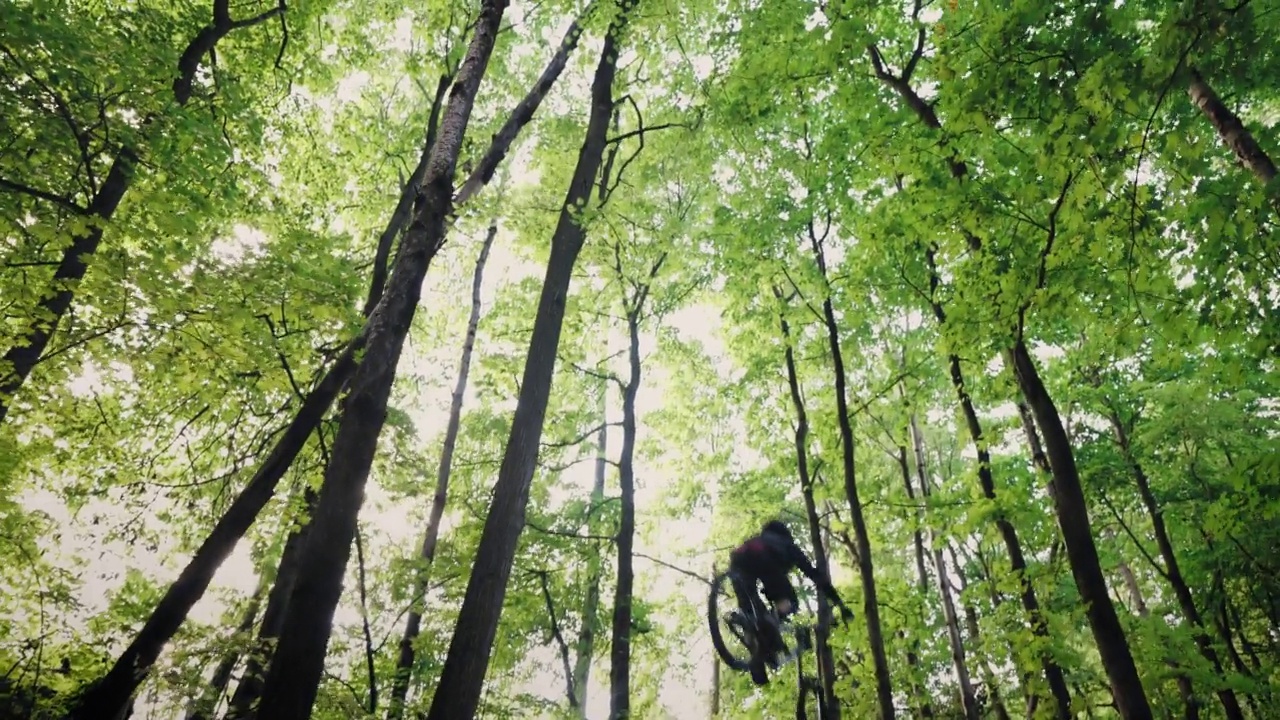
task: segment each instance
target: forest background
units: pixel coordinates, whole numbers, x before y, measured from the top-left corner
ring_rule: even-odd
[[[821,601],[814,671],[836,717],[1274,718],[1280,649],[1280,456],[1277,452],[1280,264],[1276,2],[878,2],[455,2],[14,0],[0,11],[0,693],[3,718],[784,717],[797,691],[788,673],[761,691],[716,660],[705,628],[708,581],[733,545],[770,518],[786,517],[858,615],[834,628]]]

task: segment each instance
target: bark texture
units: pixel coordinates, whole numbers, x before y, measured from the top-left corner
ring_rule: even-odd
[[[1277,176],[1277,165],[1262,148],[1237,115],[1223,103],[1215,91],[1198,70],[1193,68],[1190,72],[1190,82],[1187,89],[1190,99],[1215,129],[1224,145],[1231,150],[1240,164],[1248,170],[1263,184],[1271,183]],[[1280,196],[1273,195],[1270,199],[1273,204],[1280,208]]]
[[[494,135],[486,152],[455,195],[455,203],[460,206],[466,203],[491,180],[495,171],[507,154],[519,133],[533,118],[534,114],[566,67],[569,57],[576,48],[582,34],[581,24],[596,3],[592,2],[584,10],[582,14],[571,23],[552,58],[530,90],[511,112],[502,127]]]
[[[440,125],[421,188],[421,202],[408,229],[385,293],[366,323],[366,353],[353,376],[314,515],[302,549],[298,576],[276,650],[267,672],[258,715],[265,718],[309,718],[320,680],[334,613],[339,599],[366,483],[386,414],[387,403],[402,347],[420,299],[421,286],[431,262],[444,241],[447,221],[452,208],[452,181],[459,152],[479,86],[486,69],[506,5],[506,0],[486,0],[475,23],[474,36],[461,65]]]
[[[572,272],[587,232],[579,221],[578,210],[587,204],[603,157],[613,105],[612,91],[616,68],[618,37],[635,0],[622,0],[619,16],[610,27],[592,85],[590,114],[585,137],[551,243],[551,249],[510,434],[463,602],[427,720],[449,720],[473,717],[477,710],[518,541],[522,530],[544,422]]]
[[[1076,586],[1086,607],[1086,614],[1108,678],[1118,713],[1125,720],[1149,720],[1153,716],[1126,637],[1109,594],[1093,537],[1087,506],[1071,446],[1060,416],[1023,341],[1018,340],[1012,349],[1013,368],[1020,390],[1043,435],[1044,448],[1053,476],[1056,514]]]
[[[263,686],[265,669],[270,659],[275,642],[279,636],[297,575],[302,544],[309,527],[307,520],[314,511],[317,500],[316,492],[309,486],[304,489],[304,509],[303,525],[292,530],[286,539],[267,600],[254,645],[248,654],[244,671],[229,704],[224,720],[237,720],[252,717],[253,709],[261,696]]]

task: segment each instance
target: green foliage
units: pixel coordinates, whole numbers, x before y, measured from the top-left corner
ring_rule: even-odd
[[[1062,541],[1049,475],[1035,462],[1017,404],[1025,401],[1001,353],[1017,337],[1028,344],[1068,431],[1107,585],[1156,714],[1182,715],[1188,680],[1206,717],[1224,717],[1215,692],[1231,689],[1263,718],[1280,680],[1280,471],[1275,190],[1244,170],[1186,91],[1195,68],[1275,161],[1279,16],[1263,3],[1169,2],[1081,3],[694,3],[644,2],[620,62],[605,181],[575,216],[589,234],[565,302],[565,324],[526,519],[490,662],[483,717],[569,717],[564,660],[576,666],[583,631],[591,631],[587,716],[607,716],[622,404],[632,323],[639,339],[631,715],[701,717],[712,692],[703,582],[763,520],[787,516],[808,545],[781,325],[786,321],[805,407],[812,492],[836,586],[860,618],[830,636],[844,717],[873,717],[877,707],[841,457],[824,299],[837,316],[855,435],[857,487],[867,521],[898,716],[962,716],[938,577],[952,589],[969,675],[1015,716],[1033,694],[1041,717],[1054,716],[1043,662],[1064,668],[1077,712],[1111,704],[1109,686]],[[147,620],[158,598],[261,463],[306,394],[362,324],[375,243],[419,158],[438,79],[459,71],[476,3],[307,2],[229,34],[201,59],[185,105],[172,91],[182,50],[209,21],[211,4],[19,0],[0,7],[0,338],[6,350],[55,318],[39,304],[59,288],[53,270],[73,240],[100,225],[104,236],[45,352],[0,428],[0,685],[36,716],[57,717]],[[424,608],[407,713],[428,707],[472,566],[518,394],[550,239],[582,140],[591,72],[613,5],[585,12],[583,41],[490,186],[461,208],[433,265],[398,373],[361,523],[363,568],[351,561],[314,717],[383,716],[407,608]],[[215,664],[236,659],[230,694],[255,633],[232,632],[259,582],[273,577],[288,533],[307,522],[302,490],[320,485],[341,408],[332,408],[143,688],[138,703],[161,715],[179,714],[207,690]],[[460,176],[478,161],[585,2],[510,7],[463,145]],[[420,556],[467,316],[476,249],[491,221],[497,226],[439,546],[429,567]],[[721,717],[784,717],[795,708],[793,669],[762,689],[720,666]],[[139,157],[119,209],[104,219],[86,213],[112,165],[131,151]],[[996,496],[981,490],[976,450],[950,374],[953,354],[978,417]],[[1014,573],[997,519],[1016,529],[1028,568]],[[1020,601],[1024,581],[1035,591],[1047,631],[1036,636]],[[275,8],[265,2],[231,4],[236,20]],[[1174,589],[1170,552],[1201,626]],[[606,456],[597,486],[597,430],[605,425]],[[920,428],[923,479],[909,428]]]

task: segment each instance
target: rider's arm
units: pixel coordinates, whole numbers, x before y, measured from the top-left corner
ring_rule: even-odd
[[[843,602],[835,589],[826,577],[815,568],[803,551],[793,542],[789,549],[792,560],[797,568],[817,587],[821,590],[839,607],[843,607]]]

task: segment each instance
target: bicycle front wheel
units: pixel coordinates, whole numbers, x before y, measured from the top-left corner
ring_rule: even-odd
[[[723,571],[713,579],[708,601],[708,619],[713,644],[721,659],[731,668],[738,671],[748,671],[752,657],[757,652],[758,644],[754,629],[749,622],[738,610],[728,573]]]

